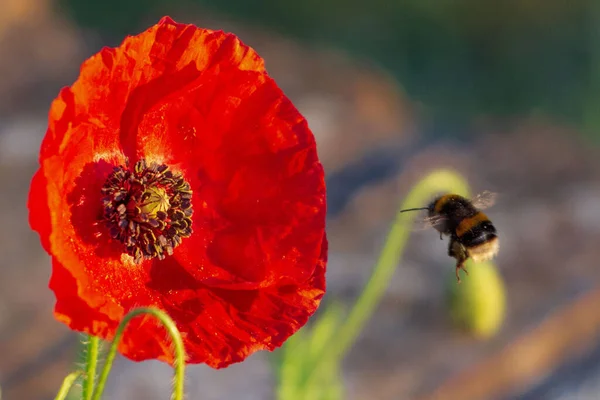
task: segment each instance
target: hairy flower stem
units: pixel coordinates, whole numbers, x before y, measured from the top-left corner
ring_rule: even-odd
[[[332,343],[331,356],[339,362],[344,356],[354,343],[386,291],[388,285],[402,255],[410,233],[410,225],[419,213],[397,213],[396,219],[387,237],[385,244],[368,282]],[[469,188],[465,179],[459,173],[446,169],[442,169],[433,172],[415,185],[401,205],[399,210],[407,208],[425,206],[430,202],[433,196],[441,192],[450,192],[469,197]]]
[[[60,389],[55,398],[55,400],[65,400],[70,390],[78,378],[83,375],[83,371],[76,371],[71,373],[64,379]]]
[[[174,386],[172,396],[172,400],[183,400],[184,396],[185,361],[186,357],[183,342],[180,333],[172,319],[164,312],[158,309],[149,307],[142,307],[130,311],[123,319],[119,325],[112,343],[106,358],[106,360],[93,395],[92,400],[100,400],[117,351],[118,344],[122,336],[127,323],[133,318],[142,314],[150,314],[159,320],[167,330],[174,344],[175,358]]]
[[[100,339],[91,335],[87,337],[87,344],[85,356],[85,372],[83,385],[82,400],[89,400],[92,398],[92,394],[94,390],[94,385],[97,372],[97,368]]]

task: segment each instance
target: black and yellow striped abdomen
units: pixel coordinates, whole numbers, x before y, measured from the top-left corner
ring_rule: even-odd
[[[477,212],[473,215],[462,219],[455,229],[456,236],[463,241],[467,242],[475,240],[486,233],[496,233],[495,227],[492,224],[488,217],[482,212]]]
[[[474,215],[464,219],[458,224],[455,233],[456,240],[462,244],[466,249],[469,256],[475,261],[481,261],[490,259],[497,254],[499,246],[496,229],[487,216],[482,212],[478,212]]]

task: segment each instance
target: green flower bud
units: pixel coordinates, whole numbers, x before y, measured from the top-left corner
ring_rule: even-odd
[[[465,265],[470,275],[463,274],[462,283],[457,284],[453,270],[448,279],[448,305],[451,318],[456,325],[477,337],[483,339],[488,338],[497,333],[505,317],[506,303],[506,296],[504,283],[493,262],[475,262],[468,260]]]

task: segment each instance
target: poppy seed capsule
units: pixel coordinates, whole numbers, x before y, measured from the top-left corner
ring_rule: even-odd
[[[169,197],[165,189],[160,187],[149,187],[143,194],[141,198],[142,203],[139,205],[141,212],[151,217],[156,217],[158,212],[167,213],[170,207]]]
[[[149,166],[142,159],[135,164],[133,172],[122,166],[115,167],[102,188],[104,217],[110,236],[124,244],[127,254],[131,255],[137,263],[157,257],[161,260],[173,253],[173,249],[182,243],[182,238],[190,237],[192,230],[191,217],[193,213],[191,202],[192,192],[190,186],[180,174],[169,171],[167,165],[154,163]]]

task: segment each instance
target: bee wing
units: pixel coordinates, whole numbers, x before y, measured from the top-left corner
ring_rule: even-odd
[[[413,229],[411,230],[416,231],[420,231],[435,227],[435,226],[439,224],[446,219],[444,216],[440,215],[435,215],[431,217],[426,217],[418,219]]]
[[[483,191],[476,196],[471,200],[474,207],[482,210],[490,207],[494,205],[497,198],[497,193],[489,191]]]

